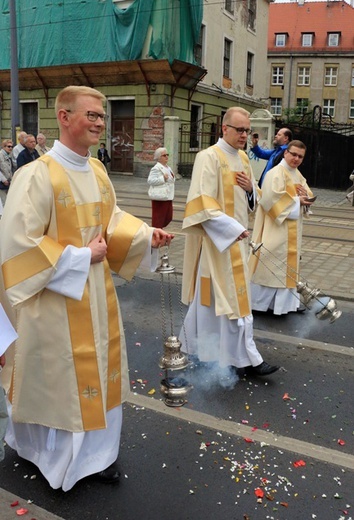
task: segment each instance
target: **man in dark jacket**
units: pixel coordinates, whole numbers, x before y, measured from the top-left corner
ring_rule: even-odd
[[[18,168],[24,165],[33,161],[39,157],[39,155],[36,149],[36,140],[34,136],[35,135],[30,134],[29,133],[25,139],[24,145],[25,147],[23,151],[18,155],[17,160],[17,166]]]

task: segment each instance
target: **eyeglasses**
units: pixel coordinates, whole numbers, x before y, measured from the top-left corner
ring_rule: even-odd
[[[168,154],[161,154],[161,157],[167,157],[170,155]]]
[[[106,123],[108,119],[108,115],[104,113],[101,114],[93,111],[87,111],[85,114],[87,118],[90,122],[96,122],[99,117],[104,123]],[[65,109],[67,113],[68,112],[76,112],[74,111],[69,109]]]
[[[285,150],[289,153],[295,158],[303,159],[304,157],[304,155],[298,154],[294,152],[289,151],[291,150]]]
[[[232,125],[226,124],[227,127],[230,127],[234,129],[237,133],[241,135],[242,134],[245,132],[248,136],[251,132],[251,129],[249,128],[240,127],[236,127]]]
[[[6,145],[6,148],[13,148],[13,146],[11,145]]]

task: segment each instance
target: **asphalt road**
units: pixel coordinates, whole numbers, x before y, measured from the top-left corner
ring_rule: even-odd
[[[119,459],[122,473],[120,486],[98,484],[93,477],[81,481],[68,493],[51,490],[36,468],[7,448],[5,461],[0,464],[0,487],[23,499],[19,506],[30,500],[45,510],[37,514],[31,512],[23,517],[47,520],[50,512],[66,520],[128,520],[139,518],[146,520],[203,520],[208,517],[217,520],[309,520],[348,520],[353,517],[354,433],[352,398],[354,394],[353,353],[350,337],[354,314],[353,304],[345,304],[342,317],[332,325],[306,313],[277,318],[269,315],[255,315],[257,345],[267,362],[281,364],[282,370],[267,378],[246,378],[228,383],[231,388],[225,388],[223,378],[209,366],[189,367],[181,373],[193,386],[183,407],[175,408],[165,406],[159,391],[160,381],[166,374],[157,366],[163,351],[162,330],[161,284],[158,277],[154,280],[135,278],[130,284],[120,283],[118,289],[127,339],[132,395],[125,407],[122,440]],[[184,311],[178,303],[178,288],[172,276],[170,286],[173,323],[172,332],[178,332]],[[10,506],[11,495],[0,495],[0,520],[18,518],[15,507]],[[168,334],[170,330],[170,313],[167,307],[165,320]],[[169,286],[164,282],[164,294]]]

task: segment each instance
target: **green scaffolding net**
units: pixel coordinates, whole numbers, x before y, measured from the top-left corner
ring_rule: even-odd
[[[159,59],[178,60],[194,63],[194,46],[198,40],[203,14],[203,0],[135,0],[125,9],[121,9],[111,0],[17,0],[16,17],[18,56],[19,68],[28,68],[83,63],[107,62],[148,58]],[[0,16],[0,69],[5,70],[10,69],[11,53],[9,0],[0,0],[1,9]]]

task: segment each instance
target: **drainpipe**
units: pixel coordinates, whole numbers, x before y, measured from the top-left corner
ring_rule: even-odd
[[[287,122],[289,122],[290,112],[290,105],[291,93],[292,75],[293,57],[291,54],[290,59],[290,71],[289,78],[288,97],[288,117],[287,115],[288,119]]]
[[[17,141],[16,130],[20,128],[19,105],[19,81],[18,62],[17,39],[16,9],[16,0],[9,0],[10,20],[10,38],[11,60],[11,123],[12,139],[15,146]]]

